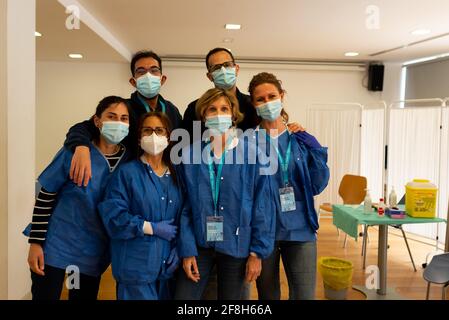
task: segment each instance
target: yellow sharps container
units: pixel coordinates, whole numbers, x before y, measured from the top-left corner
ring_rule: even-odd
[[[436,214],[437,187],[428,180],[420,179],[415,179],[406,185],[406,211],[409,216],[423,218],[434,218]]]

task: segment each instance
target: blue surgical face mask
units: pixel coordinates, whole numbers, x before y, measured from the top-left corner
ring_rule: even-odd
[[[117,144],[119,143],[128,135],[129,131],[129,124],[117,121],[104,121],[101,130],[101,134],[109,144]]]
[[[277,99],[277,100],[270,101],[264,104],[257,107],[256,108],[257,115],[259,115],[262,119],[272,121],[276,120],[280,115],[282,110],[282,103],[281,99]]]
[[[158,76],[154,76],[149,73],[146,73],[146,74],[136,79],[136,84],[137,90],[140,94],[149,99],[153,98],[154,97],[159,94],[161,86],[161,78]]]
[[[216,87],[220,89],[228,90],[234,87],[236,83],[236,68],[229,68],[221,67],[223,68],[213,71],[211,74],[213,78],[213,81]]]
[[[232,126],[232,120],[231,115],[216,115],[218,116],[213,116],[206,118],[205,125],[206,127],[212,131],[212,133],[221,134],[223,134],[228,129]]]

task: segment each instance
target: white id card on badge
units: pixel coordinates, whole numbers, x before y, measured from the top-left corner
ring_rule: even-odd
[[[207,241],[210,242],[216,242],[223,241],[223,224],[224,220],[223,216],[208,216],[207,219],[207,224],[206,228],[207,232]]]
[[[279,189],[281,208],[282,212],[296,211],[296,205],[294,191],[293,187],[284,187],[286,188],[281,188]]]

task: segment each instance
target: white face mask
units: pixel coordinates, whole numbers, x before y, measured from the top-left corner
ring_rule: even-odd
[[[147,153],[151,155],[157,155],[163,152],[167,147],[169,145],[167,137],[163,136],[158,136],[154,131],[153,134],[149,136],[145,136],[141,138],[141,142],[140,144],[142,149]]]

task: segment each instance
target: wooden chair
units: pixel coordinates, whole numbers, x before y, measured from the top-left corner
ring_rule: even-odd
[[[340,183],[338,192],[340,197],[342,198],[344,204],[354,205],[362,203],[366,195],[367,181],[366,177],[348,174],[343,176],[343,177]],[[332,205],[329,203],[324,203],[320,205],[320,211],[327,213],[332,214]],[[345,234],[344,247],[346,246],[347,238]],[[338,228],[337,230],[338,234],[339,232]]]

